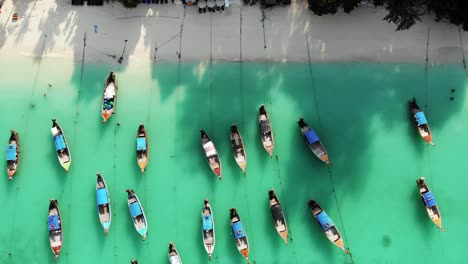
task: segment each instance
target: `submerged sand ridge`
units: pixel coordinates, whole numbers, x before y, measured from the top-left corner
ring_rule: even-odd
[[[456,26],[446,23],[435,23],[430,16],[407,31],[395,32],[395,26],[382,20],[386,14],[386,10],[364,6],[349,14],[340,13],[332,16],[317,17],[308,9],[306,1],[293,1],[291,5],[262,10],[259,6],[242,6],[236,2],[223,12],[198,14],[198,6],[142,4],[134,9],[126,9],[119,3],[105,3],[103,7],[73,6],[66,0],[16,1],[6,0],[0,15],[0,54],[21,54],[29,56],[43,56],[69,58],[79,61],[83,59],[83,46],[86,38],[85,60],[90,61],[113,61],[123,56],[123,62],[136,59],[176,61],[180,59],[184,61],[223,60],[233,61],[248,60],[294,61],[301,62],[321,62],[356,61],[377,62],[406,62],[425,63],[427,57],[430,63],[438,64],[453,63],[462,63],[464,55],[468,53],[468,33],[459,30]],[[20,18],[14,23],[11,18],[15,12]],[[128,40],[124,51],[125,40]]]

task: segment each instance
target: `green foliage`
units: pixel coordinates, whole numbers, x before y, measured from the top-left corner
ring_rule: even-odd
[[[396,30],[404,30],[408,29],[418,21],[420,21],[423,14],[431,13],[435,15],[435,21],[447,20],[456,25],[462,26],[464,30],[468,31],[468,0],[369,0],[376,6],[383,6],[389,13],[383,19],[396,25]],[[341,8],[348,14],[355,8],[359,6],[362,0],[308,0],[309,4],[309,9],[315,14],[320,16],[330,14],[335,14]]]

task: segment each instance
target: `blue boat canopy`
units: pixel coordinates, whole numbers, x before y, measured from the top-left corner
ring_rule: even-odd
[[[209,230],[213,229],[212,216],[210,215],[204,215],[202,218],[203,231],[204,230]]]
[[[424,203],[425,203],[427,207],[431,207],[435,205],[436,205],[436,201],[432,193],[433,192],[425,192],[427,193],[423,193],[423,195]]]
[[[322,211],[322,212],[318,214],[316,218],[319,223],[324,231],[325,231],[334,226],[334,224],[332,220],[330,218],[325,211]]]
[[[142,137],[144,138],[139,138],[141,137],[137,138],[137,150],[146,150],[146,138]]]
[[[142,214],[141,208],[139,204],[140,203],[135,202],[135,203],[130,204],[130,209],[131,215],[132,217],[136,217]]]
[[[52,215],[48,217],[48,230],[51,231],[59,230],[62,227],[60,227],[58,215]]]
[[[17,146],[16,144],[9,144],[7,150],[7,155],[6,157],[7,161],[14,161],[16,160],[16,156]]]
[[[414,114],[416,120],[418,124],[418,125],[422,125],[427,124],[427,121],[425,116],[423,112],[421,111],[416,113],[415,112],[415,116]]]
[[[319,137],[318,136],[313,129],[311,129],[306,132],[305,131],[305,135],[309,144],[312,144],[318,141],[319,141]]]
[[[243,226],[241,222],[239,221],[232,224],[232,229],[235,239],[239,239],[245,237],[245,231]]]
[[[66,147],[63,135],[57,135],[56,137],[55,135],[53,139],[54,141],[57,152],[59,150],[65,149]]]
[[[107,196],[107,192],[105,188],[102,188],[97,190],[97,201],[98,205],[101,205],[109,203],[109,201]]]

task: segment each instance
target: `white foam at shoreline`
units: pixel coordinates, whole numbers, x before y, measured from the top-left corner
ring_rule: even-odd
[[[0,15],[0,54],[25,54],[31,56],[62,57],[82,61],[83,39],[85,32],[87,40],[85,61],[113,62],[122,55],[124,40],[128,40],[123,60],[152,60],[155,55],[159,61],[177,61],[179,51],[183,61],[225,60],[230,61],[258,61],[307,62],[310,58],[312,62],[345,62],[352,61],[425,63],[427,51],[429,64],[462,63],[463,57],[462,42],[465,56],[468,52],[468,32],[459,32],[457,27],[448,23],[435,23],[429,16],[407,31],[395,31],[395,26],[382,20],[386,13],[382,8],[362,7],[349,14],[339,13],[332,16],[315,16],[307,8],[306,2],[293,2],[290,6],[265,9],[264,31],[260,6],[232,6],[222,13],[199,14],[197,7],[168,4],[164,5],[140,5],[134,9],[126,9],[119,3],[110,3],[100,7],[72,6],[66,0],[45,0],[32,2],[7,0]],[[19,13],[20,19],[16,22],[11,22],[12,13]],[[98,32],[93,31],[96,24]]]

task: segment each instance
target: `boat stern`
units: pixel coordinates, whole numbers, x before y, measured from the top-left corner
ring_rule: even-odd
[[[15,170],[10,170],[7,168],[8,181],[11,181],[13,178],[16,172],[16,168]]]
[[[103,120],[102,123],[106,123],[109,118],[110,118],[111,114],[112,113],[104,112],[103,111],[102,116]]]
[[[434,142],[433,144],[432,141],[432,135],[429,134],[429,135],[423,137],[425,141],[429,144],[433,146],[435,146]]]
[[[215,168],[213,170],[216,175],[217,175],[220,180],[222,179],[221,174],[221,168],[219,167]]]
[[[247,248],[243,249],[240,251],[240,252],[244,258],[248,261],[249,251],[249,249]]]
[[[143,240],[146,240],[147,234],[147,228],[145,228],[147,227],[143,228],[139,230],[138,229],[138,233],[142,236]]]
[[[55,246],[57,247],[52,247],[52,250],[55,256],[54,261],[58,261],[57,260],[59,256],[59,252],[60,253],[62,247],[60,246]]]
[[[62,166],[68,174],[69,171],[70,163],[69,161],[68,163],[62,164]]]

